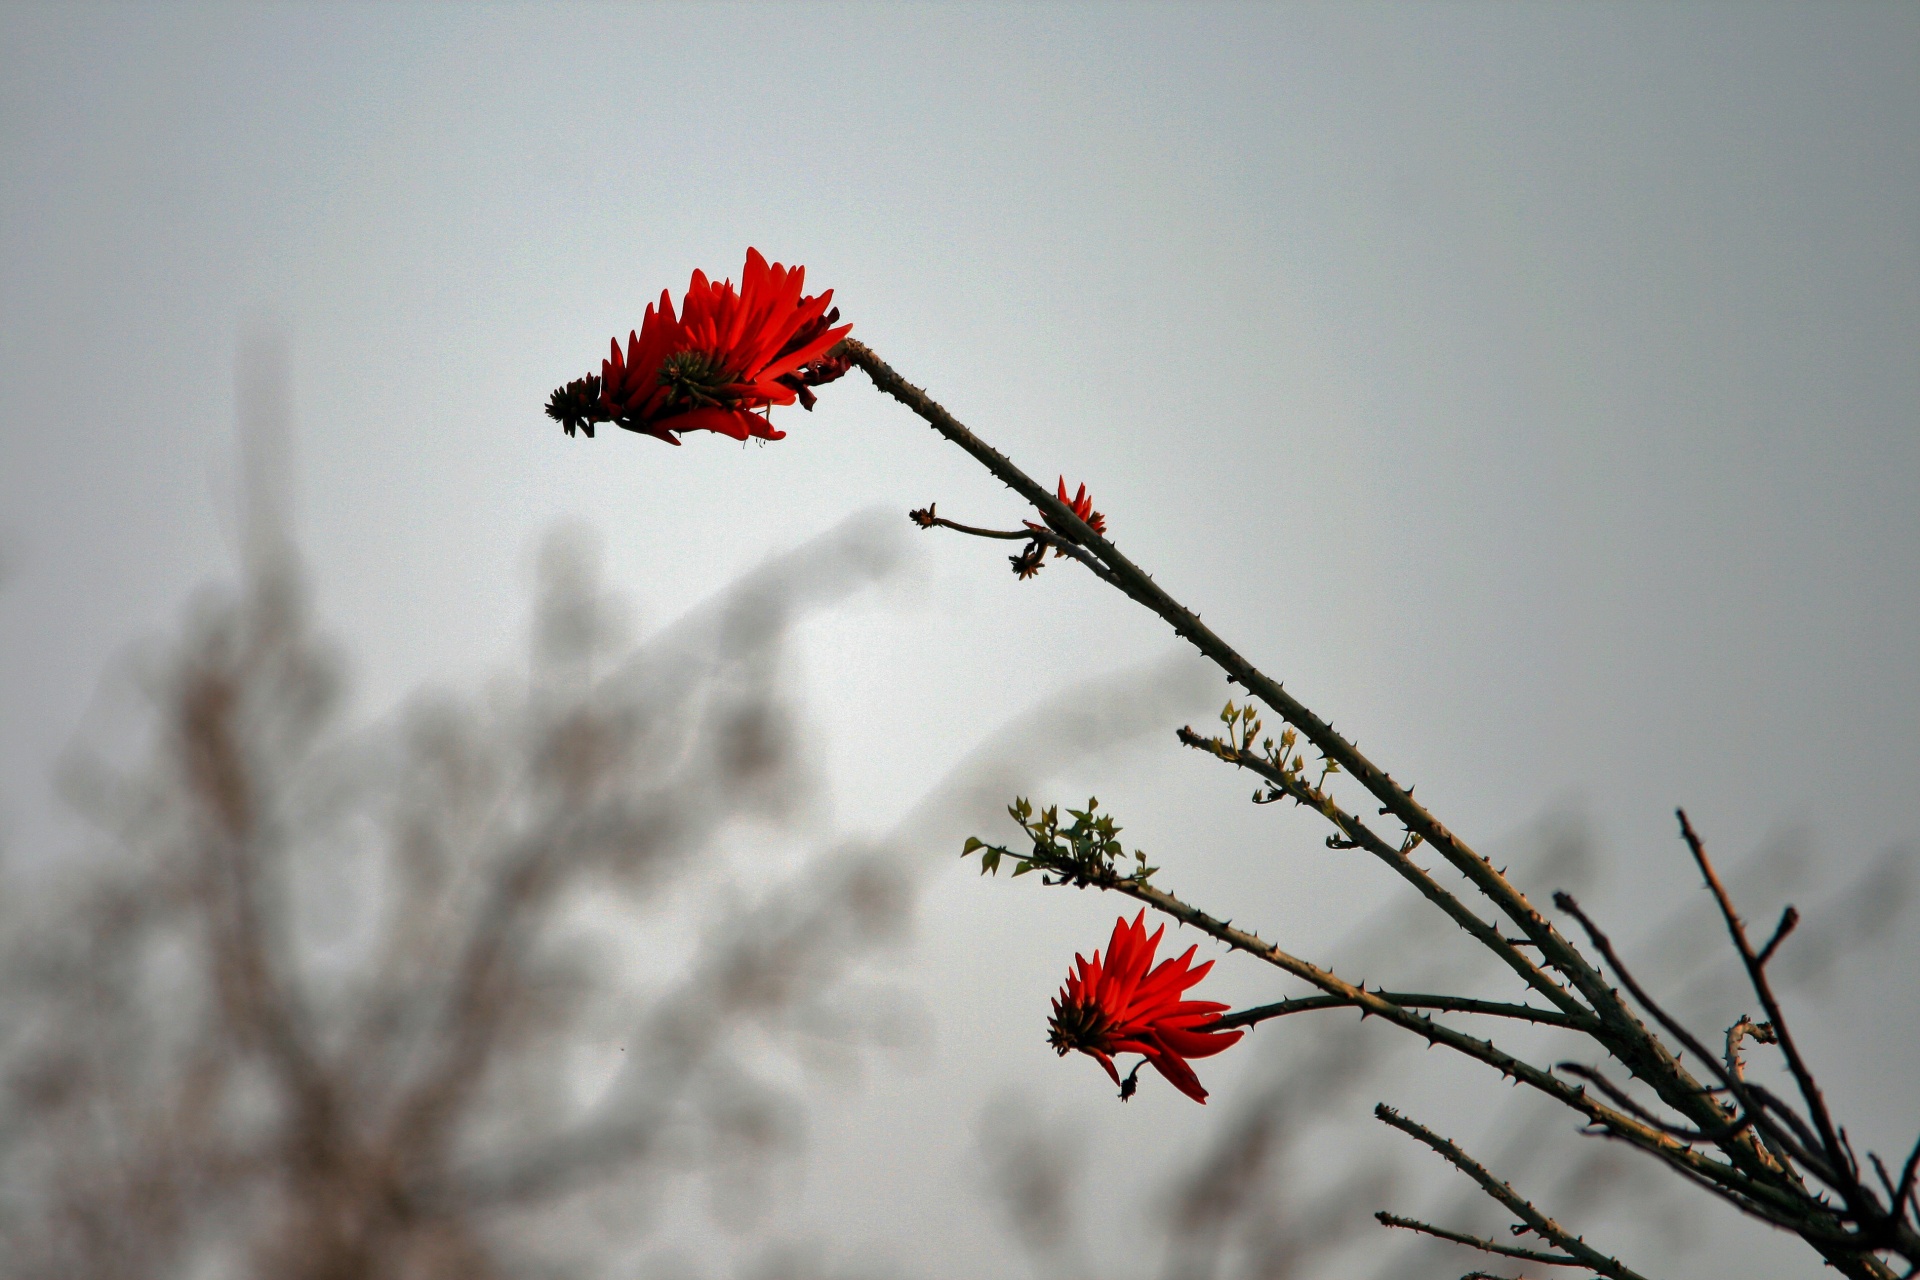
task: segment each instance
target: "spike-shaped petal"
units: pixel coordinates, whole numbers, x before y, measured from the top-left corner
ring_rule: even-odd
[[[1130,922],[1119,916],[1104,954],[1096,950],[1091,960],[1079,955],[1054,1003],[1048,1039],[1062,1055],[1074,1049],[1092,1055],[1118,1084],[1120,1078],[1111,1055],[1125,1052],[1138,1053],[1181,1092],[1204,1104],[1207,1094],[1186,1059],[1216,1055],[1242,1037],[1243,1030],[1215,1027],[1228,1005],[1180,998],[1210,971],[1213,961],[1192,967],[1196,947],[1155,967],[1153,962],[1165,925],[1146,935],[1143,910]]]
[[[765,415],[772,406],[801,402],[809,410],[816,399],[811,389],[845,373],[847,361],[826,355],[853,327],[837,324],[838,310],[829,311],[833,292],[803,297],[805,268],[772,263],[750,247],[737,289],[730,279],[717,282],[695,268],[677,315],[669,292],[647,308],[640,328],[630,333],[624,352],[616,338],[599,377],[600,396],[590,415],[576,411],[573,398],[558,400],[563,422],[591,428],[591,421],[606,421],[677,444],[680,432],[710,430],[739,439],[783,439]]]
[[[1085,484],[1080,484],[1075,495],[1070,498],[1065,487],[1064,475],[1059,477],[1056,495],[1059,501],[1070,509],[1077,517],[1097,534],[1104,536],[1106,532],[1105,515],[1093,509],[1091,496]],[[1054,526],[1052,520],[1043,516],[1047,527],[1055,528],[1058,533],[1073,536],[1072,531]],[[1043,526],[1026,520],[1026,527],[1043,531]]]

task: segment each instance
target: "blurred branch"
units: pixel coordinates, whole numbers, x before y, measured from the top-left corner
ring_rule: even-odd
[[[283,618],[275,617],[270,596],[265,608],[252,611],[237,655],[212,642],[187,662],[175,695],[175,744],[184,768],[187,792],[199,810],[199,874],[209,929],[213,981],[234,1042],[263,1054],[296,1102],[299,1118],[289,1133],[288,1159],[317,1171],[340,1156],[332,1136],[340,1103],[338,1086],[318,1058],[289,960],[279,945],[285,932],[269,912],[262,881],[272,874],[265,816],[269,803],[268,786],[251,768],[240,721],[243,694],[278,648],[292,640]]]
[[[796,1132],[762,1062],[769,1048],[807,1047],[864,956],[892,936],[909,902],[890,863],[870,856],[807,856],[799,877],[752,912],[681,914],[653,924],[710,938],[682,991],[642,996],[624,972],[661,896],[691,872],[715,870],[718,837],[740,818],[791,831],[811,788],[781,680],[789,636],[806,614],[894,571],[903,542],[865,517],[768,563],[654,637],[606,679],[584,679],[607,636],[589,575],[568,574],[539,600],[532,679],[464,699],[447,695],[366,732],[339,732],[328,652],[308,633],[296,558],[282,541],[249,558],[240,591],[199,607],[155,689],[159,732],[147,763],[87,775],[96,816],[118,847],[89,869],[73,908],[8,913],[0,971],[12,1015],[0,1038],[0,1242],[21,1275],[134,1280],[212,1270],[284,1280],[480,1280],[552,1267],[590,1239],[569,1228],[589,1193],[634,1192],[645,1174],[724,1178]],[[645,1067],[619,1080],[611,1109],[589,1113],[578,1098],[581,1066],[619,1062],[610,1026],[627,1027]],[[278,522],[253,512],[248,538],[272,543]],[[612,934],[623,947],[588,964],[591,944]]]

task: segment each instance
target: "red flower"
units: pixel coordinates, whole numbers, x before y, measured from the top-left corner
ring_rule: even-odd
[[[760,412],[771,406],[814,401],[809,387],[831,380],[846,371],[846,362],[826,358],[826,353],[851,331],[851,325],[834,326],[839,311],[829,310],[832,292],[803,297],[804,268],[771,264],[750,247],[737,291],[730,279],[716,284],[696,269],[677,317],[668,291],[645,312],[640,330],[631,333],[624,355],[616,338],[602,370],[600,412],[619,426],[678,444],[677,433],[711,429],[739,440],[784,438]]]
[[[1063,474],[1058,481],[1057,497],[1062,503],[1067,505],[1076,517],[1086,524],[1097,534],[1104,535],[1106,526],[1103,514],[1093,510],[1090,496],[1084,483],[1078,486],[1075,497],[1069,501],[1065,488]]]
[[[1139,1053],[1178,1089],[1201,1104],[1208,1096],[1186,1060],[1219,1053],[1242,1038],[1243,1030],[1214,1028],[1227,1005],[1179,998],[1211,970],[1212,961],[1190,969],[1196,947],[1149,970],[1165,925],[1148,937],[1143,927],[1144,909],[1130,925],[1123,917],[1117,919],[1103,964],[1098,950],[1091,961],[1076,954],[1076,965],[1053,1004],[1048,1040],[1062,1056],[1076,1049],[1096,1058],[1118,1085],[1120,1078],[1110,1055],[1126,1052]]]
[[[1063,474],[1058,480],[1057,499],[1065,505],[1084,523],[1096,533],[1104,536],[1106,529],[1105,516],[1101,513],[1093,510],[1091,497],[1084,483],[1080,484],[1073,499],[1067,496]],[[1023,521],[1029,528],[1040,529],[1042,526]],[[1055,531],[1066,534],[1067,530],[1062,529]]]

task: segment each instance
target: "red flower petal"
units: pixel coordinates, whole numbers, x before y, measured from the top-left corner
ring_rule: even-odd
[[[757,249],[748,249],[738,289],[730,279],[716,282],[699,269],[693,270],[677,316],[669,292],[647,308],[641,328],[631,332],[624,353],[616,338],[601,373],[600,411],[618,425],[676,443],[677,433],[706,429],[738,439],[782,439],[786,433],[774,429],[759,411],[796,402],[804,387],[807,408],[815,402],[812,388],[839,376],[845,365],[823,359],[828,351],[851,332],[852,325],[832,325],[831,290],[810,298],[803,295],[805,268],[770,264]]]
[[[1207,1095],[1186,1059],[1215,1055],[1240,1040],[1245,1031],[1216,1027],[1225,1004],[1180,999],[1211,970],[1212,961],[1192,966],[1197,946],[1154,967],[1153,960],[1166,926],[1146,934],[1143,909],[1131,922],[1119,917],[1104,953],[1096,951],[1091,960],[1077,954],[1064,986],[1053,1002],[1050,1040],[1061,1053],[1076,1049],[1095,1057],[1118,1080],[1110,1055],[1123,1052],[1140,1053],[1168,1082],[1202,1104]]]

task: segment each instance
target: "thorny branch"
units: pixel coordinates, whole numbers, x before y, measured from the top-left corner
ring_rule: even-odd
[[[1059,877],[1057,883],[1096,887],[1129,896],[1228,945],[1309,983],[1334,999],[1326,1007],[1355,1007],[1365,1016],[1377,1016],[1430,1042],[1477,1060],[1575,1110],[1600,1129],[1683,1168],[1696,1177],[1737,1196],[1766,1200],[1773,1192],[1736,1167],[1708,1157],[1625,1112],[1609,1107],[1548,1071],[1508,1053],[1490,1041],[1477,1038],[1434,1020],[1430,1015],[1397,1004],[1382,993],[1348,981],[1138,878],[1068,860],[1037,844],[1031,854],[1016,854],[996,846],[984,846],[987,852],[1024,860]]]
[[[1176,734],[1183,745],[1212,753],[1224,761],[1249,770],[1266,779],[1279,794],[1323,814],[1337,829],[1342,847],[1362,848],[1393,869],[1529,984],[1583,1026],[1594,1020],[1586,1006],[1534,963],[1528,955],[1414,862],[1411,856],[1416,840],[1394,845],[1380,837],[1358,817],[1341,808],[1322,788],[1306,780],[1302,772],[1221,738],[1203,738],[1187,726]]]
[[[1376,1220],[1388,1227],[1406,1230],[1467,1246],[1486,1253],[1549,1265],[1568,1266],[1580,1266],[1580,1261],[1570,1255],[1547,1253],[1499,1243],[1488,1239],[1450,1230],[1420,1220],[1408,1218],[1385,1211],[1375,1213]]]
[[[848,338],[836,350],[864,370],[877,387],[905,404],[949,440],[960,446],[1023,498],[1037,506],[1053,529],[1064,530],[1105,567],[1104,579],[1163,618],[1182,637],[1300,732],[1326,757],[1352,776],[1413,834],[1435,847],[1540,948],[1548,964],[1562,971],[1591,1002],[1605,1002],[1605,982],[1530,902],[1483,858],[1459,840],[1384,771],[1310,709],[1245,659],[1107,540],[1073,514],[1072,510],[900,375],[863,344]]]
[[[1576,1030],[1580,1024],[1557,1011],[1451,995],[1381,991],[1375,992],[1384,999],[1405,1009],[1424,1009],[1481,1014]],[[1217,1023],[1223,1027],[1247,1026],[1296,1013],[1358,1006],[1340,996],[1322,995],[1295,998],[1255,1007],[1224,1016]]]
[[[1452,832],[1352,742],[1244,658],[1057,498],[860,343],[849,339],[835,350],[1040,511],[1048,528],[1012,533],[979,529],[937,517],[932,506],[913,514],[916,522],[979,536],[1029,538],[1034,559],[1043,545],[1073,558],[1157,616],[1290,726],[1277,753],[1268,741],[1256,752],[1244,709],[1239,732],[1221,740],[1182,729],[1181,742],[1258,774],[1270,787],[1257,803],[1285,798],[1319,813],[1335,828],[1328,847],[1364,850],[1380,859],[1555,1007],[1555,1012],[1455,998],[1405,997],[1350,983],[1154,888],[1143,873],[1124,877],[1111,869],[1050,857],[1037,838],[1032,855],[990,850],[1054,872],[1057,883],[1091,885],[1130,896],[1310,983],[1322,994],[1242,1012],[1232,1026],[1313,1009],[1351,1007],[1480,1061],[1579,1112],[1596,1131],[1634,1145],[1744,1211],[1801,1235],[1845,1276],[1889,1280],[1897,1273],[1877,1255],[1891,1252],[1920,1270],[1920,1235],[1912,1220],[1920,1145],[1895,1179],[1873,1158],[1887,1201],[1865,1186],[1844,1134],[1833,1122],[1768,984],[1764,968],[1799,920],[1789,907],[1768,943],[1756,954],[1692,827],[1681,817],[1683,835],[1718,904],[1769,1021],[1743,1031],[1764,1044],[1776,1037],[1806,1107],[1806,1118],[1740,1073],[1734,1030],[1723,1062],[1669,1016],[1627,974],[1604,936],[1567,896],[1558,898],[1639,1005],[1718,1082],[1706,1084],[1646,1024],[1599,970],[1496,868]],[[1425,1009],[1521,1018],[1581,1033],[1685,1122],[1663,1120],[1595,1071],[1573,1068],[1604,1097],[1433,1020]],[[1522,935],[1514,939],[1437,881],[1409,855],[1425,843]],[[1327,778],[1348,773],[1405,832],[1398,840],[1384,837],[1326,791]],[[1321,779],[1311,782],[1291,747],[1296,729],[1322,757]],[[1632,1275],[1613,1259],[1568,1249],[1602,1276]],[[1806,1186],[1803,1169],[1841,1197],[1838,1207]],[[1452,1160],[1458,1149],[1435,1137],[1428,1143]],[[1502,1200],[1488,1176],[1482,1186]],[[1711,1145],[1719,1159],[1694,1148]]]
[[[1527,1230],[1560,1248],[1575,1263],[1611,1280],[1645,1280],[1640,1275],[1617,1260],[1590,1247],[1584,1241],[1541,1212],[1504,1182],[1497,1179],[1456,1144],[1382,1104],[1376,1107],[1375,1114],[1380,1120],[1420,1141],[1470,1177],[1491,1197],[1506,1207]]]

